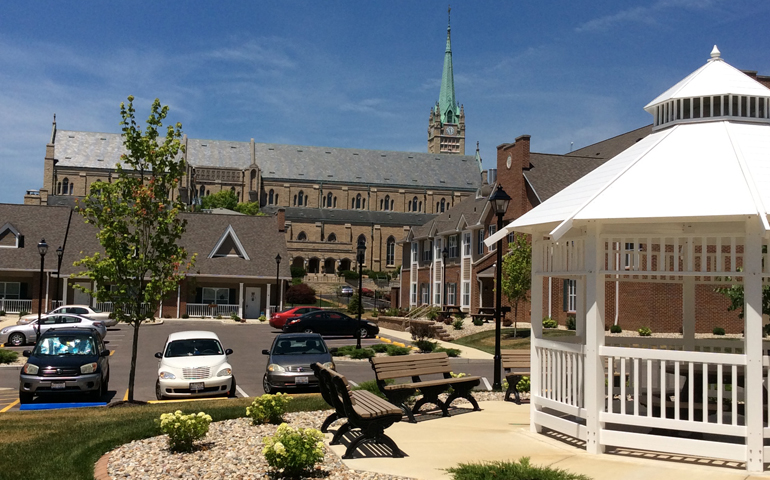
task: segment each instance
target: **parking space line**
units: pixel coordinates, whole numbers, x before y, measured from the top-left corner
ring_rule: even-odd
[[[492,389],[492,387],[486,377],[482,377],[482,379],[485,385],[486,385],[487,391],[491,391]]]
[[[128,401],[128,389],[127,389],[123,398],[123,401]]]
[[[21,402],[17,398],[14,402],[8,405],[2,409],[0,409],[0,413],[4,413],[9,410]]]
[[[236,385],[236,391],[241,394],[241,396],[245,398],[249,398],[249,395],[238,385]]]
[[[110,356],[112,356],[115,352],[115,350],[110,350]]]
[[[189,402],[202,401],[223,400],[228,399],[227,397],[218,397],[216,398],[198,398],[180,399],[158,400],[150,400],[146,403],[152,404],[175,403]],[[236,388],[237,390],[237,385]]]
[[[351,380],[348,380],[348,382],[351,386],[356,387],[358,387],[358,384],[355,382]]]

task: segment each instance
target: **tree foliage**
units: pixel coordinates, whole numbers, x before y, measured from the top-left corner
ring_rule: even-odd
[[[314,304],[317,302],[316,293],[314,289],[308,285],[303,283],[292,285],[286,292],[286,302],[293,305],[300,304],[298,305]]]
[[[150,318],[164,296],[176,290],[178,283],[194,262],[183,247],[176,245],[186,228],[186,221],[178,216],[185,206],[171,195],[185,171],[184,147],[179,140],[182,136],[181,123],[167,127],[162,138],[163,122],[168,113],[168,106],[161,106],[159,99],[154,100],[145,130],[136,124],[133,96],[128,96],[128,105],[122,102],[120,108],[123,143],[126,151],[117,167],[117,179],[111,183],[95,182],[77,210],[87,222],[97,227],[97,237],[104,250],[85,257],[74,264],[84,269],[79,275],[94,280],[97,286],[96,290],[76,286],[103,302],[111,302],[116,320],[130,324],[134,329],[128,397],[132,402],[139,327],[146,318]]]
[[[531,288],[531,266],[532,252],[531,245],[528,241],[526,235],[516,233],[513,242],[509,244],[509,252],[503,257],[502,274],[502,292],[514,308],[514,321],[516,322],[519,303],[526,302],[529,298],[529,292]],[[514,324],[514,337],[516,333],[516,324]]]
[[[264,215],[260,211],[258,202],[238,202],[238,198],[234,191],[230,190],[222,190],[222,191],[203,197],[201,201],[201,208],[206,209],[221,208],[231,210],[248,215]]]
[[[713,290],[724,295],[730,300],[730,304],[727,309],[729,311],[737,311],[740,319],[744,319],[744,306],[745,302],[744,295],[744,288],[742,283],[736,283],[738,284],[733,284],[728,287],[718,287]],[[762,314],[770,314],[770,285],[763,285],[762,292]],[[726,277],[723,279],[727,282],[731,282],[734,280],[730,277]]]

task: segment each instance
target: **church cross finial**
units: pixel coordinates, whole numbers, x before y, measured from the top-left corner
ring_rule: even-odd
[[[451,5],[452,4],[448,5],[448,25],[451,24]]]

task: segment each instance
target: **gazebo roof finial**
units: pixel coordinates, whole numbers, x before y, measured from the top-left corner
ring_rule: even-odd
[[[711,61],[714,61],[721,60],[721,53],[715,44],[710,54],[711,58]]]

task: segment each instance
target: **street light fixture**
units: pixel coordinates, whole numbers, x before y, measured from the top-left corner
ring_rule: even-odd
[[[40,267],[40,276],[38,298],[39,298],[38,307],[38,312],[37,335],[36,341],[39,341],[40,337],[41,329],[42,303],[43,282],[44,268],[44,259],[48,249],[48,245],[43,238],[38,245],[38,249],[40,256],[41,260]]]
[[[502,288],[501,284],[502,270],[502,258],[503,240],[501,237],[496,244],[496,275],[495,292],[496,296],[495,323],[495,339],[494,370],[493,389],[502,389],[501,376],[501,314]],[[507,210],[511,198],[503,189],[499,183],[496,189],[488,199],[492,204],[497,217],[497,233],[503,229],[503,217]]]
[[[276,313],[280,308],[280,288],[279,271],[280,263],[282,258],[278,253],[275,258],[276,264]]]
[[[56,294],[57,300],[59,295],[60,281],[60,272],[63,254],[64,252],[63,247],[59,246],[56,251],[57,257],[57,273],[56,290]]]
[[[356,349],[361,349],[361,326],[362,304],[363,303],[362,296],[362,269],[365,259],[365,253],[366,247],[364,239],[359,239],[357,246],[357,258],[359,278],[358,295],[357,328],[356,340]]]
[[[442,249],[442,269],[443,267],[442,278],[443,288],[442,303],[443,307],[442,310],[446,310],[445,305],[446,307],[446,293],[447,289],[446,278],[446,262],[448,255],[448,250],[446,246]]]

